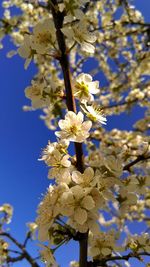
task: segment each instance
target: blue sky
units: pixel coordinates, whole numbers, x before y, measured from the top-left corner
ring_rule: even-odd
[[[4,41],[4,49],[0,51],[0,66],[1,84],[0,97],[1,101],[0,110],[0,163],[0,204],[8,202],[14,206],[14,213],[13,220],[10,226],[14,236],[17,236],[20,241],[22,240],[26,231],[25,223],[35,219],[37,206],[41,198],[41,194],[45,192],[46,188],[49,184],[49,180],[47,178],[48,169],[43,162],[37,160],[40,156],[42,148],[46,146],[49,139],[51,140],[52,133],[46,128],[43,122],[38,117],[40,113],[38,112],[22,112],[22,106],[28,103],[24,95],[24,88],[29,85],[35,71],[33,64],[26,72],[24,69],[24,62],[20,57],[16,56],[11,59],[6,58],[6,54],[10,49],[11,46],[7,38]],[[67,261],[75,258],[76,250],[73,246],[65,247],[59,254],[61,265],[61,267],[68,267]],[[112,126],[117,127],[119,123],[121,129],[129,128],[136,119],[136,118],[128,115],[122,124],[122,118],[118,119],[108,120],[107,129],[110,129]],[[137,0],[132,2],[144,13],[147,23],[149,20],[150,0]],[[23,267],[27,267],[26,263],[19,263],[14,266]],[[135,116],[141,116],[138,111]]]

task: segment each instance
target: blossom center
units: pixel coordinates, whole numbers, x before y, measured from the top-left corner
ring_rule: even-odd
[[[45,32],[43,33],[38,33],[37,37],[39,44],[43,44],[46,45],[49,43],[50,43],[51,39],[49,34]]]
[[[70,127],[70,131],[71,133],[76,135],[77,131],[78,131],[78,127],[75,125],[73,125]]]
[[[82,83],[77,83],[76,86],[75,86],[78,91],[78,93],[80,96],[80,97],[84,96],[88,97],[89,95],[89,89],[87,85],[85,84],[83,83],[85,82],[80,82]]]

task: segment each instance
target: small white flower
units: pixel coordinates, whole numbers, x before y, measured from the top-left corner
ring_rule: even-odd
[[[83,224],[79,224],[79,222],[75,221],[73,217],[70,217],[68,221],[68,224],[75,229],[82,233],[86,233],[89,230],[96,235],[98,232],[99,234],[99,227],[96,221],[98,218],[96,209],[93,210],[89,211],[88,212],[88,216],[86,222]]]
[[[74,81],[73,86],[73,88],[74,96],[82,101],[89,100],[91,101],[94,100],[93,95],[99,93],[100,89],[99,88],[99,82],[97,81],[92,81],[92,76],[88,74],[84,73],[82,73],[78,75]]]
[[[82,225],[87,221],[88,217],[88,211],[93,210],[95,207],[95,203],[91,195],[88,194],[81,186],[77,185],[73,187],[72,187],[62,194],[61,199],[62,206],[61,211],[62,215],[68,216],[73,220],[80,225]]]
[[[134,251],[143,252],[143,251],[149,253],[150,253],[150,241],[149,234],[147,233],[141,233],[141,235],[139,235],[129,236],[127,241],[127,245],[130,249]]]
[[[136,177],[136,175],[132,175],[128,177],[129,178],[125,180],[125,184],[127,187],[128,191],[132,192],[136,192],[138,194],[142,194],[144,195],[146,193],[147,189],[147,187],[150,187],[150,177],[148,176],[140,176],[140,175]]]
[[[25,89],[25,93],[26,97],[30,99],[32,102],[32,107],[35,109],[41,108],[47,106],[49,104],[50,100],[48,96],[48,92],[46,92],[46,87],[45,83],[38,83],[34,81],[33,80],[31,85],[32,86],[30,86]]]
[[[116,247],[117,234],[112,230],[111,230],[106,233],[102,232],[100,232],[96,235],[90,235],[89,242],[90,247],[89,248],[89,255],[98,259],[105,257],[111,254]]]
[[[52,142],[48,141],[48,145],[46,147],[42,152],[42,156],[41,159],[38,160],[44,160],[47,165],[49,166],[52,164],[50,163],[52,158],[53,158],[53,154],[55,150],[57,150],[62,154],[67,154],[67,149],[69,145],[69,142],[66,140],[62,140],[60,141],[58,142],[60,143],[55,142],[51,143]]]
[[[33,30],[32,43],[32,49],[36,50],[36,52],[40,54],[44,54],[48,52],[50,48],[54,47],[54,45],[56,37],[54,25],[52,20],[48,18],[44,20],[43,20],[36,24],[36,25]]]
[[[78,0],[72,1],[68,0],[64,0],[64,3],[62,4],[60,4],[62,10],[59,11],[65,10],[64,9],[66,5],[67,14],[64,18],[64,23],[66,23],[74,21],[76,19],[80,20],[85,16],[82,10],[81,11],[81,7],[85,7],[83,6],[88,2],[90,1],[88,0]]]
[[[1,212],[5,214],[4,219],[5,223],[9,224],[11,221],[13,213],[13,208],[10,204],[6,203],[5,203],[1,206],[0,207],[0,214]]]
[[[130,208],[130,206],[135,205],[137,205],[137,195],[134,193],[130,192],[129,193],[127,188],[126,188],[121,188],[119,193],[120,193],[117,199],[118,200],[118,204],[120,205],[117,207],[117,211],[119,206],[119,209],[119,211],[121,215],[127,213]]]
[[[44,160],[45,162],[51,169],[49,170],[48,177],[50,179],[56,178],[56,181],[59,182],[70,183],[71,179],[70,173],[71,163],[69,160],[69,155],[67,152],[67,148],[69,144],[69,142],[65,140],[61,140],[58,144],[57,142],[51,143],[49,140],[47,147],[43,150],[42,155],[42,157],[38,160]]]
[[[110,171],[111,172],[117,177],[120,177],[122,174],[123,169],[122,162],[120,158],[117,158],[112,155],[109,156],[108,155],[105,159],[104,165],[105,163],[105,165]]]
[[[55,132],[56,136],[62,139],[64,139],[75,142],[79,142],[80,143],[85,141],[89,136],[89,131],[92,126],[92,122],[91,121],[87,121],[83,122],[83,114],[80,112],[78,112],[78,114],[73,113],[75,112],[69,111],[66,115],[64,120],[60,120],[58,124],[61,129],[61,131],[59,131]]]
[[[77,185],[78,184],[83,187],[95,186],[98,181],[97,180],[98,175],[97,177],[94,176],[94,172],[92,168],[91,167],[87,167],[89,168],[86,168],[83,174],[78,171],[73,171],[72,176],[73,183],[74,181]]]
[[[71,180],[69,169],[70,165],[71,167],[71,162],[68,160],[70,156],[68,154],[64,156],[56,149],[53,153],[51,158],[49,159],[48,164],[48,165],[52,167],[49,171],[48,176],[49,179],[55,178],[58,180],[56,181],[66,182],[68,184]]]
[[[93,122],[97,122],[101,124],[106,124],[107,119],[102,115],[102,111],[98,106],[94,105],[87,105],[87,104],[85,101],[83,104],[82,102],[81,108],[85,113],[87,117],[93,121]]]
[[[81,45],[81,50],[90,53],[94,53],[95,49],[94,45],[91,44],[96,41],[96,37],[95,34],[89,32],[87,29],[86,21],[82,19],[80,22],[75,24],[71,27],[70,28],[66,27],[63,28],[62,31],[68,38],[71,41],[75,41],[79,44]]]
[[[66,192],[64,191],[68,190],[68,186],[64,183],[63,183],[56,186],[55,184],[54,186],[50,185],[46,194],[40,204],[38,208],[38,216],[36,220],[36,222],[38,226],[38,238],[40,241],[44,241],[48,240],[49,234],[49,230],[53,224],[55,217],[57,217],[60,212],[60,208],[59,199],[63,192]]]
[[[33,49],[31,47],[31,35],[27,34],[24,37],[24,42],[18,49],[18,53],[21,57],[26,59],[24,67],[25,67],[26,70],[29,65],[33,57],[34,53]]]

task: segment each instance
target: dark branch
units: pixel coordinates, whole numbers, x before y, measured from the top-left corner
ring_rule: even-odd
[[[9,257],[8,260],[9,258],[9,262],[15,262],[23,259],[23,258],[27,260],[30,264],[33,267],[40,267],[30,255],[27,251],[24,245],[23,245],[19,242],[11,235],[8,233],[4,232],[0,232],[0,236],[4,236],[6,237],[14,243],[21,251],[21,255],[15,258]]]
[[[24,254],[19,255],[21,256],[16,257],[12,257],[8,256],[6,260],[8,264],[9,263],[14,263],[22,260],[26,257],[25,256]]]
[[[49,6],[52,11],[53,18],[56,30],[56,35],[60,54],[59,61],[62,69],[64,80],[65,87],[66,91],[66,102],[68,110],[71,111],[76,112],[76,106],[72,88],[71,79],[70,66],[68,57],[67,53],[67,49],[65,41],[65,38],[61,30],[63,26],[63,22],[65,14],[64,12],[60,12],[58,8],[58,5],[56,0],[52,0],[48,2],[53,4]],[[79,241],[80,247],[80,256],[79,263],[80,267],[87,267],[87,249],[88,237],[88,233],[84,234],[82,234],[83,239]],[[84,170],[83,153],[82,145],[81,143],[77,143],[75,142],[76,160],[77,164],[76,165],[77,168],[82,174]]]
[[[124,170],[130,171],[130,168],[136,164],[142,161],[144,161],[150,159],[150,156],[140,155],[136,158],[136,159],[124,166],[123,170]]]
[[[130,253],[126,255],[118,256],[110,256],[101,260],[95,260],[94,262],[90,262],[88,263],[88,267],[97,267],[99,266],[108,267],[107,262],[112,261],[110,262],[119,261],[127,261],[131,258],[136,258],[140,260],[141,260],[141,256],[150,256],[150,253],[146,252],[141,252],[139,253]]]

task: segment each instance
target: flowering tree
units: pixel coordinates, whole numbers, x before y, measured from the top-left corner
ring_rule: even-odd
[[[47,266],[58,266],[55,257],[56,249],[72,240],[79,243],[79,262],[71,261],[70,266],[89,267],[130,266],[130,259],[134,258],[148,267],[150,254],[150,240],[149,233],[150,219],[148,213],[150,206],[150,152],[149,139],[150,115],[149,111],[150,83],[148,78],[150,63],[149,41],[150,24],[144,22],[142,14],[127,0],[59,0],[35,0],[31,1],[15,0],[6,0],[2,3],[4,10],[3,16],[0,20],[1,27],[0,31],[1,47],[3,38],[8,34],[16,49],[8,53],[9,58],[18,53],[25,61],[25,69],[30,68],[29,64],[32,60],[37,66],[37,72],[31,83],[25,90],[25,96],[31,100],[31,106],[25,106],[24,110],[32,110],[41,109],[44,115],[40,116],[56,137],[56,142],[49,141],[40,158],[49,167],[48,178],[52,180],[38,208],[38,214],[35,222],[28,224],[29,230],[23,243],[18,242],[6,228],[6,223],[10,222],[12,214],[12,207],[5,203],[0,208],[0,265],[5,266],[26,259],[29,265],[33,267],[42,266],[38,259],[41,257]],[[133,112],[133,108],[138,106],[145,111],[142,119],[138,119],[131,130],[121,130],[113,128],[109,131],[103,126],[111,120],[111,116]],[[27,247],[29,240],[35,238],[35,231],[37,231],[41,249],[39,258],[31,256]],[[145,231],[139,234],[133,234],[130,230],[129,224],[144,222]],[[11,7],[16,7],[20,10],[17,15],[10,14]]]

